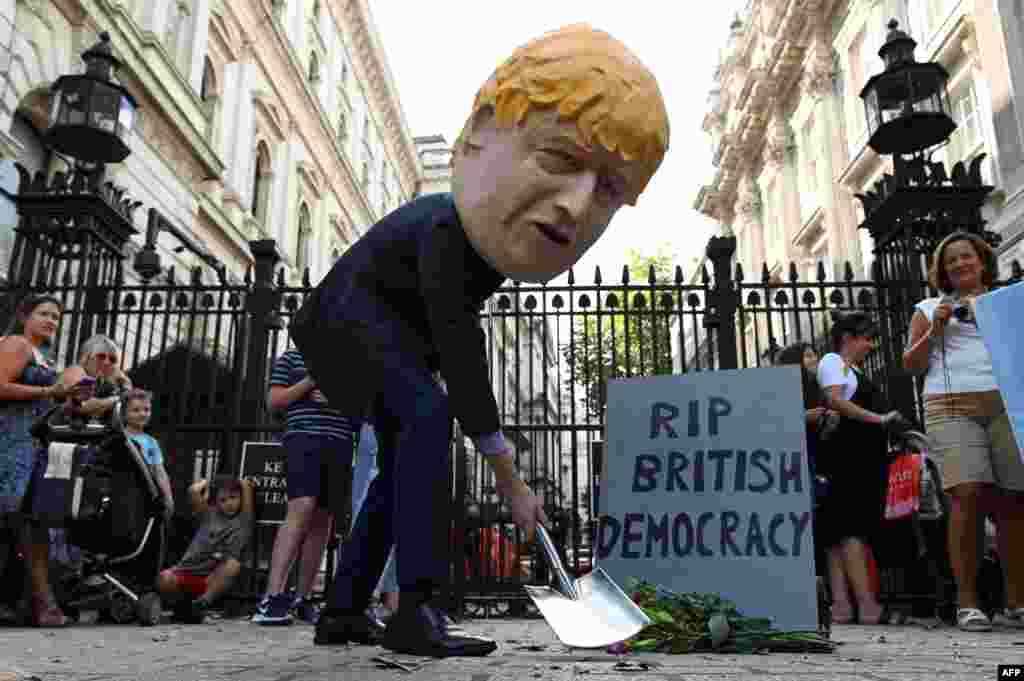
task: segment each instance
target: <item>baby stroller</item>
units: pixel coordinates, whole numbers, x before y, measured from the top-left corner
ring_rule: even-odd
[[[144,626],[156,624],[162,615],[162,604],[154,588],[165,554],[165,514],[168,504],[142,454],[122,428],[119,404],[106,422],[69,417],[62,407],[55,408],[36,424],[34,434],[41,442],[46,454],[38,461],[32,481],[30,513],[45,526],[63,528],[69,544],[81,550],[81,568],[53,586],[59,606],[70,616],[92,609],[120,624],[136,620]]]
[[[950,501],[944,492],[938,466],[929,456],[930,439],[924,434],[905,423],[892,432],[890,438],[888,485],[885,514],[878,547],[880,599],[889,614],[889,623],[903,623],[909,618],[951,622],[955,617],[955,583],[948,557],[946,537]]]

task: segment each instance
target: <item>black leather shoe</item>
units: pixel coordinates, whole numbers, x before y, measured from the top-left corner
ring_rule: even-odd
[[[425,603],[419,605],[405,606],[400,602],[399,608],[389,620],[383,636],[382,645],[393,652],[407,654],[441,658],[463,656],[486,656],[498,648],[494,640],[472,635],[463,630],[440,611]]]
[[[368,645],[375,645],[380,643],[381,636],[385,628],[383,623],[376,618],[363,613],[355,614],[343,612],[333,612],[326,610],[321,613],[316,625],[314,641],[315,645],[341,645],[349,643]]]

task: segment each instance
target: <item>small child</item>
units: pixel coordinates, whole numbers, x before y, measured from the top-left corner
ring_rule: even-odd
[[[185,596],[175,610],[175,619],[188,623],[202,623],[205,612],[221,596],[226,593],[241,570],[241,555],[251,535],[254,505],[252,481],[217,475],[212,488],[207,480],[199,480],[189,488],[192,512],[199,520],[200,526],[186,553],[178,564],[161,572],[156,586],[162,594]],[[212,510],[208,504],[211,494],[216,501]]]
[[[174,511],[174,499],[169,477],[164,466],[163,454],[158,440],[143,431],[150,421],[152,413],[152,393],[136,388],[132,388],[126,392],[123,398],[125,433],[140,449],[145,463],[149,466],[166,501],[165,510],[165,520],[170,520]]]

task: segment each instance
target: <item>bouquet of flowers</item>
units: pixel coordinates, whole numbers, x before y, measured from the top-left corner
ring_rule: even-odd
[[[629,585],[632,598],[651,620],[651,624],[633,638],[610,647],[609,652],[618,653],[641,651],[677,654],[706,651],[730,653],[782,652],[821,653],[833,652],[836,644],[815,632],[793,631],[779,631],[772,628],[770,620],[744,617],[733,604],[717,595],[688,593],[678,594],[634,578]]]

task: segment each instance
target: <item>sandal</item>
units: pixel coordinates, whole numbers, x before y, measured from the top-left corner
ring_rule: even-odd
[[[1024,608],[1007,608],[994,614],[992,620],[992,624],[1000,627],[1017,628],[1024,628]]]
[[[864,609],[861,608],[858,620],[861,625],[885,625],[889,624],[890,614],[885,606],[877,605],[877,614],[873,615],[865,614]]]
[[[851,604],[847,603],[833,603],[831,610],[831,620],[833,624],[842,625],[853,623],[855,618],[853,609]]]
[[[961,631],[970,632],[981,632],[990,631],[992,627],[990,620],[980,609],[974,608],[962,608],[957,610],[957,626]]]
[[[61,609],[56,604],[52,603],[49,596],[32,596],[32,606],[33,622],[36,627],[41,627],[45,628],[54,627],[62,627],[67,626],[68,622],[66,617]]]

